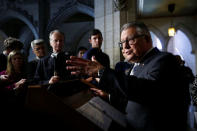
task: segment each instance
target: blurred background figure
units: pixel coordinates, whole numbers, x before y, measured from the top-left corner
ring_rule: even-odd
[[[43,39],[36,39],[37,40],[33,40],[31,43],[31,46],[34,54],[35,54],[37,60],[44,57],[46,54],[45,43]]]
[[[0,73],[1,77],[2,75],[6,78],[7,78],[3,83],[0,88],[2,88],[3,91],[4,89],[3,99],[5,103],[6,106],[10,107],[20,107],[22,103],[23,105],[24,99],[24,88],[26,80],[26,70],[25,72],[26,66],[26,59],[24,55],[24,54],[19,51],[13,51],[9,53],[8,58],[7,69],[1,72]]]
[[[116,62],[115,69],[118,73],[119,72],[126,73],[124,74],[129,75],[130,70],[134,64],[130,61],[129,60],[127,57],[128,57],[128,56],[124,49],[121,48],[121,51],[124,58],[124,61],[121,61],[117,63]]]
[[[91,44],[91,48],[87,50],[83,56],[84,59],[87,59],[92,60],[92,57],[95,56],[95,59],[105,67],[109,68],[110,66],[110,61],[109,57],[106,53],[102,52],[101,48],[103,40],[103,37],[101,31],[97,29],[93,29],[90,33],[89,38],[89,43]]]
[[[53,84],[59,82],[60,80],[64,80],[71,79],[72,76],[71,75],[70,71],[66,70],[66,68],[64,68],[68,65],[65,63],[66,59],[69,59],[70,55],[68,52],[64,52],[63,49],[65,38],[64,33],[59,30],[54,30],[50,32],[49,37],[50,46],[52,47],[53,52],[49,55],[45,57],[39,61],[37,66],[34,78],[38,83],[36,84]]]
[[[82,58],[84,54],[87,50],[87,48],[83,47],[79,47],[77,53],[77,57]]]
[[[95,60],[102,64],[104,67],[109,68],[110,66],[110,60],[108,55],[101,50],[101,48],[103,41],[103,37],[101,31],[98,29],[95,29],[91,30],[91,31],[89,35],[89,43],[91,44],[91,48],[87,50],[83,56],[84,59],[93,60],[91,61]],[[91,83],[95,85],[96,86],[98,86],[98,83],[99,79],[97,78],[94,79],[93,77],[88,77],[86,80],[86,81]]]
[[[23,44],[24,43],[20,42],[21,41],[17,39],[12,37],[8,37],[8,38],[4,40],[4,44],[5,50],[4,49],[3,53],[0,54],[0,71],[6,70],[7,64],[7,57],[11,51],[16,50],[22,50],[23,48]]]
[[[185,79],[187,82],[188,83],[192,84],[194,80],[194,75],[191,69],[187,66],[185,66],[185,62],[181,57],[180,55],[175,55],[176,61],[177,61],[181,68],[181,70],[185,78]]]
[[[29,79],[33,79],[33,77],[34,77],[37,66],[39,60],[45,56],[46,56],[46,54],[45,43],[43,39],[35,39],[37,40],[33,40],[31,43],[32,50],[36,57],[36,58],[28,63],[28,77]]]

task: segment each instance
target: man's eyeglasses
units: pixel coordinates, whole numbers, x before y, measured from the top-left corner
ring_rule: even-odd
[[[136,35],[130,38],[127,38],[125,41],[119,42],[119,46],[122,50],[123,48],[124,43],[127,44],[125,43],[129,43],[129,45],[134,45],[136,43],[136,39],[140,37],[145,36],[144,34],[140,35]]]

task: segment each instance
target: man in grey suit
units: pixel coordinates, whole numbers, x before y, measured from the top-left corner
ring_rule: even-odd
[[[104,68],[102,65],[95,61],[91,61],[80,59],[75,57],[71,57],[71,60],[68,60],[67,63],[73,65],[66,68],[73,70],[72,74],[77,74],[82,73],[87,75],[96,76],[98,75],[100,78],[99,85],[103,89],[90,89],[97,95],[110,100],[110,103],[115,103],[119,101],[119,95],[123,95],[128,99],[128,103],[126,109],[126,114],[128,129],[132,129],[134,131],[161,131],[186,130],[186,122],[187,100],[188,95],[185,87],[187,87],[185,83],[181,74],[180,67],[175,58],[172,54],[165,52],[160,52],[157,48],[153,48],[151,36],[148,29],[144,23],[138,22],[133,22],[123,25],[121,31],[121,42],[119,42],[120,47],[127,55],[127,60],[135,64],[130,70],[130,75],[128,76],[117,72],[109,68]]]

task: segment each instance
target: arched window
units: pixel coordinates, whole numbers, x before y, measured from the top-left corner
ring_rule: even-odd
[[[162,50],[162,45],[160,40],[151,30],[150,32],[153,43],[153,47],[156,47],[160,50]]]
[[[179,30],[175,33],[177,34],[173,37],[171,37],[168,43],[167,51],[173,53],[175,55],[180,55],[183,60],[185,61],[185,65],[191,68],[194,74],[196,74],[195,67],[195,55],[193,54],[191,54],[192,49],[190,40],[188,38],[181,30]]]

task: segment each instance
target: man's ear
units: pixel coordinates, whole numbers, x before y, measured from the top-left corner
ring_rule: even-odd
[[[49,40],[49,44],[52,48],[51,42]]]
[[[35,55],[36,53],[34,52],[36,52],[33,48],[32,50]]]
[[[92,46],[92,41],[93,40],[89,39],[89,42]]]
[[[150,43],[151,39],[149,36],[145,35],[145,39],[148,43],[149,41]]]

